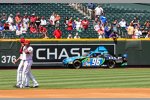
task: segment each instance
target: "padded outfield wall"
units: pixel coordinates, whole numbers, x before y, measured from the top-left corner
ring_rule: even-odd
[[[136,40],[128,39],[119,39],[116,41],[111,40],[113,39],[88,39],[70,40],[62,39],[58,40],[54,39],[30,39],[32,47],[34,48],[33,59],[33,66],[39,66],[37,67],[46,66],[62,66],[62,63],[61,63],[64,58],[74,56],[79,56],[83,55],[88,52],[94,50],[99,46],[101,45],[106,47],[111,54],[117,54],[115,55],[127,53],[128,55],[128,65],[150,65],[149,53],[150,51],[150,40],[148,39],[140,39]],[[15,66],[19,64],[13,65],[15,64],[12,64],[13,59],[18,58],[19,56],[19,52],[20,46],[19,39],[11,39],[5,40],[7,39],[1,39],[0,42],[0,67]]]

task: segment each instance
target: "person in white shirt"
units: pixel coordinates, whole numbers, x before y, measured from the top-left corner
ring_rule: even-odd
[[[138,26],[136,26],[134,30],[134,35],[133,35],[135,39],[141,38],[140,37],[142,34],[142,32],[140,31]]]
[[[11,14],[10,14],[7,21],[8,21],[8,22],[10,26],[13,22],[14,23],[13,15]]]
[[[44,17],[45,16],[42,16],[40,25],[45,26],[46,26],[47,23]]]
[[[13,22],[10,26],[9,24],[9,30],[12,31],[16,31],[16,26]]]
[[[27,29],[24,25],[23,23],[21,28],[22,34],[25,34],[27,31]]]
[[[55,13],[53,11],[53,13],[50,17],[49,21],[51,25],[55,25]]]
[[[79,31],[81,30],[81,26],[82,27],[80,18],[76,18],[78,19],[75,21],[76,26],[76,30]]]
[[[21,46],[19,51],[20,55],[20,56],[16,61],[16,58],[13,62],[15,65],[17,61],[18,62],[20,59],[20,63],[17,70],[17,83],[15,87],[20,88],[21,83],[22,79],[21,80],[22,76],[21,78],[23,69],[24,62],[22,58],[22,54],[25,40],[26,39],[22,38],[20,40]]]
[[[103,9],[99,4],[95,9],[95,17],[102,15],[103,11]]]
[[[100,29],[101,23],[99,21],[94,27],[95,31],[101,30]]]
[[[125,29],[126,25],[126,22],[123,18],[119,23],[120,28],[121,27],[124,27]]]
[[[72,34],[69,34],[67,38],[68,39],[72,39]]]
[[[28,29],[29,23],[29,19],[27,15],[25,15],[23,19],[23,23],[26,28],[27,29]]]
[[[80,37],[78,33],[76,33],[76,36],[75,34],[74,39],[80,39]]]
[[[25,46],[23,48],[23,53],[22,57],[23,55],[22,59],[24,60],[24,65],[22,73],[22,79],[21,83],[20,88],[24,88],[26,86],[24,85],[29,85],[29,80],[32,79],[33,83],[33,87],[38,87],[39,85],[35,78],[34,77],[31,72],[31,68],[33,61],[32,59],[33,55],[33,49],[30,45],[30,41],[29,40],[25,40],[25,44],[24,42]]]
[[[16,35],[18,35],[18,36],[22,34],[22,32],[21,27],[18,27],[17,31],[16,29]]]

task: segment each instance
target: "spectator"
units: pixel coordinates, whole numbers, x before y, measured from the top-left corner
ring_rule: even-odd
[[[133,21],[130,22],[132,22],[134,27],[138,26],[139,28],[140,23],[139,25],[139,21],[137,17],[136,18],[135,16]]]
[[[31,25],[34,24],[34,26],[37,19],[37,16],[36,18],[35,14],[34,12],[30,18],[30,23]]]
[[[93,23],[93,26],[97,25],[99,21],[98,22],[98,17],[95,17],[95,19]]]
[[[12,31],[16,31],[17,28],[15,24],[13,22],[10,26],[9,24],[9,30]]]
[[[46,26],[47,23],[44,17],[45,16],[42,16],[40,25],[45,26]]]
[[[98,30],[99,39],[100,38],[104,38],[105,37],[104,34],[104,26],[103,25],[99,27],[101,28]]]
[[[57,14],[55,18],[55,28],[59,27],[60,21],[60,15]]]
[[[35,22],[36,27],[38,32],[39,32],[39,27],[41,23],[40,17],[38,16],[37,15],[37,20]]]
[[[44,38],[48,38],[48,35],[47,37],[48,33],[46,32],[48,32],[46,28],[42,26],[40,26],[40,34],[41,32],[44,36]]]
[[[127,29],[129,39],[130,38],[132,38],[133,33],[134,35],[134,30],[133,23],[130,23],[129,27]]]
[[[119,37],[118,33],[114,31],[114,32],[111,33],[109,37],[110,38],[111,38],[115,39]]]
[[[4,22],[4,28],[5,30],[9,30],[9,24],[7,20],[5,24]]]
[[[80,37],[78,33],[76,33],[76,36],[75,34],[74,39],[80,39]]]
[[[1,23],[4,24],[6,22],[7,18],[6,14],[4,13],[3,13],[0,19],[1,19]]]
[[[10,14],[7,21],[8,21],[8,22],[10,26],[13,22],[14,23],[13,15],[11,14]]]
[[[142,35],[142,32],[140,31],[138,26],[136,26],[134,30],[134,33],[132,37],[133,39],[137,39],[141,37],[140,36]]]
[[[25,24],[22,24],[21,29],[21,30],[24,35],[27,31],[27,28],[23,25]]]
[[[67,27],[69,19],[70,18],[66,17],[64,23],[65,27]]]
[[[49,21],[51,25],[55,25],[55,13],[53,11],[53,13],[50,17]]]
[[[103,14],[103,9],[99,4],[95,9],[95,17],[100,16]]]
[[[103,13],[100,17],[100,22],[101,20],[102,24],[106,24],[107,20],[107,19],[104,15]]]
[[[18,35],[18,36],[22,34],[21,28],[20,25],[16,31],[16,35]]]
[[[60,39],[62,37],[62,33],[60,29],[58,27],[53,33],[53,34],[56,39]]]
[[[147,35],[149,30],[150,30],[150,23],[148,19],[144,24],[143,31],[142,30],[142,35],[146,35],[145,36]]]
[[[76,29],[76,22],[75,24],[76,20],[73,20],[72,25],[73,29]]]
[[[150,23],[148,19],[144,24],[145,27],[150,28]]]
[[[34,24],[30,25],[30,33],[37,33],[37,30]]]
[[[29,26],[29,19],[27,15],[27,13],[26,13],[23,19],[23,23],[26,28],[27,30]]]
[[[82,27],[80,18],[77,18],[76,22],[75,20],[76,28],[77,32],[81,32],[82,30],[81,31]]]
[[[4,25],[3,27],[2,23],[0,23],[0,31],[3,31],[4,29]]]
[[[125,28],[127,23],[126,22],[123,18],[119,23],[119,25],[121,28]]]
[[[81,23],[84,30],[87,30],[88,28],[89,22],[86,18],[85,16]]]
[[[112,30],[111,25],[106,25],[104,29],[105,35],[104,33],[105,37],[105,38],[109,38],[109,36],[112,32]]]
[[[72,39],[72,34],[68,34],[67,40],[68,39]]]
[[[21,23],[22,19],[19,12],[16,14],[15,21],[17,26]]]
[[[67,27],[68,25],[67,29],[69,32],[73,30],[73,25],[72,24],[73,22],[71,17],[68,22],[68,23]]]
[[[60,15],[56,14],[55,19],[55,23],[60,20]]]
[[[119,25],[117,20],[114,20],[113,24],[112,22],[112,28],[114,32],[118,32],[118,29]]]
[[[98,22],[94,27],[95,31],[98,32],[100,28],[101,24],[101,22]]]
[[[90,18],[93,19],[94,17],[94,10],[96,6],[94,3],[88,3],[87,7],[88,5],[88,9],[90,16]]]
[[[150,38],[150,31],[149,29],[148,33],[145,38]]]

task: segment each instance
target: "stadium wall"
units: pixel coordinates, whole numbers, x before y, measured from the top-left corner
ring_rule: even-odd
[[[106,47],[110,53],[118,55],[121,54],[127,53],[128,55],[128,65],[150,65],[150,61],[149,56],[150,48],[149,43],[150,45],[150,40],[148,39],[140,39],[136,40],[130,39],[119,39],[116,41],[115,41],[111,39],[82,39],[76,40],[72,39],[70,40],[62,39],[58,40],[54,39],[30,39],[32,45],[34,49],[33,58],[34,63],[33,66],[41,67],[42,66],[62,66],[62,61],[65,57],[76,56],[80,56],[90,51],[94,50],[100,45],[102,45]],[[14,59],[19,57],[19,52],[20,46],[19,39],[1,39],[0,42],[0,67],[6,67],[10,66],[15,67],[19,64],[14,65],[12,62],[13,60]]]

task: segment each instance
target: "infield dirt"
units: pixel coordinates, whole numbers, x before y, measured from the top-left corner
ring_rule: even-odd
[[[0,98],[150,98],[150,88],[100,88],[98,89],[24,89],[8,90],[0,90]]]

